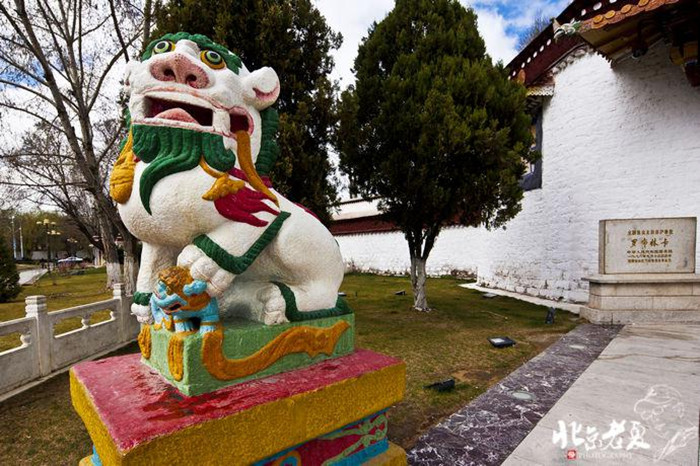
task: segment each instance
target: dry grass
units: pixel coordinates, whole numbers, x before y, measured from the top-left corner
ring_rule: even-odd
[[[43,465],[67,465],[74,466],[92,451],[92,443],[82,422],[73,409],[70,398],[68,373],[63,373],[0,404],[0,465],[26,466]],[[112,355],[139,351],[137,345],[134,343]]]
[[[84,275],[60,275],[56,272],[44,276],[35,284],[22,287],[22,292],[12,301],[0,304],[0,322],[25,317],[25,297],[35,295],[46,295],[49,312],[112,298],[112,291],[106,288],[106,280],[105,269],[101,269],[87,269]],[[61,334],[81,327],[80,318],[70,318],[58,322],[54,328],[54,334]],[[20,345],[19,334],[12,334],[0,337],[0,352]],[[95,323],[109,319],[109,311],[98,311],[91,316],[90,322]]]
[[[363,275],[348,275],[341,289],[348,294],[347,300],[356,311],[357,345],[403,358],[407,365],[407,390],[405,400],[390,411],[390,439],[408,449],[423,431],[477,396],[504,376],[535,355],[577,324],[578,318],[565,312],[558,313],[556,325],[544,325],[545,308],[506,298],[483,299],[480,293],[458,287],[459,280],[449,278],[428,280],[428,296],[434,311],[425,314],[411,311],[410,281],[406,278]],[[70,406],[67,375],[62,375],[0,404],[0,464],[74,464],[91,451],[91,443],[80,420]],[[424,384],[454,376],[458,383],[453,392],[441,393],[423,389]],[[515,347],[500,350],[491,347],[486,338],[505,334],[519,342]],[[407,290],[407,296],[395,296],[394,291]],[[125,350],[136,353],[137,347],[133,345]]]
[[[16,267],[18,272],[21,271],[35,269],[38,267],[36,264],[16,264]]]
[[[407,449],[413,445],[420,433],[474,398],[526,361],[535,356],[565,333],[576,326],[578,318],[574,315],[560,310],[554,325],[544,325],[546,308],[505,297],[486,299],[478,292],[456,286],[463,281],[450,278],[428,280],[428,299],[433,312],[421,313],[410,310],[412,302],[409,278],[351,275],[346,278],[342,288],[357,315],[357,345],[402,358],[407,364],[407,389],[405,399],[390,412],[390,439]],[[454,376],[457,384],[453,391],[444,393],[423,389],[425,385]],[[505,335],[517,341],[517,346],[498,350],[491,346],[486,338]],[[394,291],[407,290],[407,296],[395,296]]]

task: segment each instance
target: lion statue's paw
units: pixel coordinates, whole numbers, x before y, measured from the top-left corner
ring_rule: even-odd
[[[185,247],[178,256],[177,261],[177,265],[183,267],[189,268],[199,259],[206,256],[196,245],[190,244]]]
[[[213,297],[220,297],[230,286],[234,278],[233,274],[222,269],[219,269],[207,282],[207,292]]]
[[[258,293],[258,298],[262,304],[262,312],[258,319],[260,321],[267,325],[273,325],[288,322],[285,314],[286,308],[286,303],[279,289],[276,285],[271,284],[261,289]]]
[[[216,298],[220,297],[232,283],[234,275],[223,269],[213,260],[207,256],[196,246],[189,245],[183,249],[177,260],[178,267],[179,266],[188,268],[192,277],[196,280],[200,280],[207,283],[207,293],[211,296]]]
[[[144,324],[153,324],[153,317],[149,306],[140,305],[133,302],[131,306],[131,311],[132,315],[136,316],[139,323]]]

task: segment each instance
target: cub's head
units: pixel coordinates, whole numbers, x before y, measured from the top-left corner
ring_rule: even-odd
[[[172,266],[160,272],[153,299],[157,306],[161,308],[166,314],[173,314],[182,311],[195,311],[201,309],[209,303],[211,299],[206,292],[206,283],[198,280],[194,280],[186,268],[177,266]]]
[[[141,176],[141,199],[145,208],[149,211],[150,194],[154,185],[165,176],[197,167],[202,157],[208,166],[219,172],[228,172],[236,165],[237,139],[243,132],[247,133],[250,147],[250,161],[257,170],[264,174],[270,170],[278,151],[274,138],[277,127],[277,114],[270,106],[276,101],[280,90],[279,80],[274,70],[267,67],[251,72],[243,64],[239,57],[221,45],[204,36],[180,32],[166,35],[150,43],[139,62],[132,61],[126,73],[125,84],[129,97],[130,130],[115,168],[111,183],[112,196],[121,204],[130,198],[133,178],[133,163],[143,162],[149,165]],[[131,162],[131,179],[125,170]]]

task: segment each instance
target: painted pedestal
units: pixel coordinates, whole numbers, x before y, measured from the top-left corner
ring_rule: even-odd
[[[304,367],[323,360],[350,354],[354,349],[354,313],[344,315],[269,326],[258,322],[239,320],[227,321],[220,331],[203,334],[195,333],[176,333],[157,326],[144,326],[139,337],[144,363],[156,370],[181,392],[189,396],[205,393],[230,385]]]
[[[82,460],[84,465],[111,464],[221,464],[300,465],[342,464],[400,465],[406,462],[404,451],[386,441],[386,409],[402,399],[405,386],[405,365],[399,360],[359,348],[351,354],[319,362],[310,366],[236,384],[196,396],[186,397],[156,371],[142,362],[137,354],[78,364],[70,370],[71,395],[75,409],[82,418],[95,445],[95,454]]]

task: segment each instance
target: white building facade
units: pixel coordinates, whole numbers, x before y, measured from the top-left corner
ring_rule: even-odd
[[[627,56],[611,63],[587,43],[570,49],[539,76],[540,82],[529,86],[533,94],[541,94],[543,76],[550,96],[534,99],[540,107],[541,127],[538,133],[542,155],[540,188],[526,191],[520,212],[503,230],[489,231],[482,228],[450,227],[443,229],[427,262],[428,272],[433,275],[446,275],[456,271],[474,273],[481,285],[547,298],[560,298],[572,302],[585,302],[588,297],[588,284],[582,278],[598,272],[598,222],[603,219],[622,218],[692,217],[700,215],[700,87],[692,87],[681,68],[669,60],[669,45],[660,39],[638,60]],[[362,215],[356,202],[342,207],[333,229],[347,266],[355,270],[401,274],[409,271],[408,247],[402,233],[389,227],[367,228],[367,220],[377,212],[367,204],[364,226],[352,227]],[[523,53],[510,64],[517,64]]]

